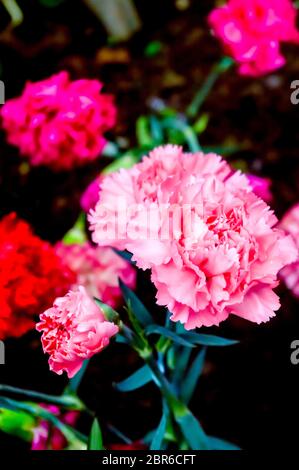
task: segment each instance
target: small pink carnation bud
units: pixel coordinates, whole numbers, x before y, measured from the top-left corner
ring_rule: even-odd
[[[272,199],[272,194],[270,190],[271,184],[271,180],[267,178],[265,178],[250,174],[246,174],[247,178],[255,194],[261,198],[266,202],[270,202]]]
[[[285,64],[285,59],[281,53],[280,48],[280,44],[284,42],[299,43],[299,33],[296,28],[296,9],[290,0],[228,0],[226,4],[213,10],[210,14],[208,20],[212,28],[215,35],[220,39],[224,46],[225,51],[239,64],[239,71],[241,75],[260,76],[276,70]]]
[[[83,286],[79,286],[76,290],[71,290],[63,297],[57,298],[54,302],[53,306],[40,315],[40,321],[35,328],[43,334],[41,339],[44,352],[50,355],[49,362],[50,370],[60,375],[65,371],[69,378],[73,377],[80,369],[84,361],[99,352],[109,344],[110,338],[117,334],[119,330],[118,326],[106,320],[103,312],[89,296]]]

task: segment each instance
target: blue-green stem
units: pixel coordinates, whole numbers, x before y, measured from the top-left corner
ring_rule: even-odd
[[[234,61],[228,57],[224,57],[219,63],[215,65],[207,78],[198,92],[197,92],[188,108],[186,113],[189,118],[195,118],[198,114],[199,110],[204,102],[211,91],[214,85],[222,73],[226,71],[233,65]]]

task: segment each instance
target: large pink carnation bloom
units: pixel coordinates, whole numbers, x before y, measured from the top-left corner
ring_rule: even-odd
[[[287,212],[279,223],[279,227],[283,229],[292,236],[299,251],[299,202]],[[297,258],[295,262],[285,267],[280,271],[280,275],[289,289],[291,290],[296,297],[299,297],[299,258]]]
[[[172,313],[172,319],[183,323],[187,329],[203,326],[217,325],[231,313],[258,323],[269,320],[280,306],[278,296],[271,290],[278,285],[277,273],[285,265],[293,261],[297,255],[297,250],[290,236],[286,236],[283,231],[273,228],[278,220],[265,202],[254,194],[246,176],[232,170],[228,164],[215,154],[185,154],[180,147],[168,145],[156,149],[130,170],[122,170],[106,177],[101,186],[101,198],[90,217],[94,241],[100,245],[110,245],[131,251],[139,267],[152,269],[152,279],[157,289],[157,304],[167,306]],[[134,215],[126,226],[122,223],[117,232],[111,230],[120,202],[131,208],[135,206]],[[171,209],[181,210],[170,237],[165,236]],[[151,219],[150,230],[145,230],[145,221],[150,212]],[[191,211],[191,228],[188,217],[183,215]],[[102,229],[109,225],[107,237]],[[117,233],[117,237],[113,238],[113,233]]]
[[[116,117],[116,110],[112,96],[101,94],[102,84],[97,80],[89,80],[85,79],[70,81],[69,77],[67,72],[61,72],[47,79],[34,83],[28,82],[21,96],[7,101],[1,110],[2,124],[7,133],[8,142],[18,147],[21,154],[27,157],[33,166],[42,165],[48,166],[55,170],[67,170],[93,160],[99,156],[105,144],[104,133],[115,125]]]
[[[134,289],[136,282],[136,271],[131,264],[126,261],[116,254],[111,248],[105,247],[95,247],[90,243],[66,245],[60,242],[56,246],[56,252],[70,270],[76,273],[77,277],[76,283],[84,286],[90,296],[98,298],[112,307],[117,307],[120,301],[122,296],[118,281],[118,277],[129,287]]]
[[[279,68],[284,65],[285,60],[280,51],[280,42],[287,42],[299,43],[299,33],[296,28],[296,10],[290,0],[228,0],[227,4],[213,10],[209,16],[209,22],[215,34],[222,42],[226,51],[239,63],[239,72],[244,75],[258,76],[266,74]]]
[[[40,321],[35,328],[42,333],[42,344],[44,352],[50,355],[49,362],[50,369],[60,375],[65,371],[69,378],[73,377],[80,369],[84,361],[99,352],[109,344],[109,339],[118,333],[118,326],[106,320],[104,314],[87,293],[83,286],[79,286],[77,290],[69,291],[67,295],[56,299],[53,306],[40,315]]]

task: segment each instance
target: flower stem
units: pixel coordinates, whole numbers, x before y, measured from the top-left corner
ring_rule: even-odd
[[[233,65],[234,61],[228,57],[224,57],[219,63],[215,65],[207,78],[199,90],[194,97],[191,103],[187,109],[186,113],[189,118],[195,118],[197,115],[200,108],[209,94],[220,75],[229,69]]]

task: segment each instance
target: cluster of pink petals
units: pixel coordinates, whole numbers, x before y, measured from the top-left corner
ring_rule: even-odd
[[[33,437],[31,446],[31,450],[62,450],[66,448],[67,444],[67,440],[58,428],[52,426],[50,422],[46,420],[40,420],[37,426],[33,430]],[[70,426],[74,426],[79,416],[79,412],[73,410],[62,413],[58,407],[54,405],[46,405],[42,404],[41,406],[55,416],[59,417],[62,422]]]
[[[110,245],[132,252],[137,265],[143,269],[150,268],[152,272],[152,279],[157,289],[157,303],[167,307],[172,313],[172,320],[182,322],[187,329],[203,326],[217,325],[231,314],[259,323],[267,321],[280,306],[279,299],[272,289],[278,285],[277,274],[282,267],[296,259],[297,250],[291,237],[274,227],[278,220],[265,202],[254,194],[246,176],[232,170],[228,164],[215,154],[185,154],[180,147],[170,145],[157,148],[131,169],[117,172],[107,176],[101,185],[101,199],[89,216],[94,241],[100,245]],[[155,216],[154,237],[131,237],[125,230],[114,239],[103,237],[103,221],[117,211],[116,206],[119,200],[126,202],[127,206],[139,204],[143,210],[135,219],[142,229],[143,215],[148,207]],[[186,230],[185,223],[181,219],[179,228],[170,239],[164,239],[160,236],[166,223],[164,217],[166,205],[182,207],[188,205],[192,207],[193,231]]]
[[[76,244],[66,245],[59,241],[55,248],[58,255],[70,270],[76,274],[77,278],[76,283],[83,286],[91,297],[95,297],[114,308],[120,303],[122,296],[119,286],[118,277],[129,287],[134,289],[136,282],[136,271],[132,265],[118,255],[110,247],[97,247],[88,242],[81,244]]]
[[[60,375],[65,371],[69,378],[73,377],[80,369],[84,361],[108,346],[110,338],[117,334],[119,329],[115,324],[106,320],[103,312],[90,297],[83,286],[79,286],[76,290],[69,291],[67,295],[56,299],[53,306],[40,315],[40,323],[37,324],[36,329],[42,333],[42,344],[44,352],[50,355],[49,364],[50,370]]]
[[[250,174],[246,175],[253,190],[255,194],[261,198],[266,202],[271,202],[272,198],[272,194],[270,189],[271,185],[271,180],[268,178],[266,178]]]
[[[33,166],[42,165],[48,166],[55,170],[68,170],[93,160],[99,156],[105,144],[104,133],[115,125],[116,119],[116,110],[112,96],[101,94],[102,84],[97,80],[84,79],[71,81],[67,72],[61,72],[47,79],[33,83],[27,83],[21,96],[7,101],[1,110],[2,124],[7,133],[8,142],[18,147],[21,154],[27,157]]]
[[[98,177],[89,184],[83,193],[80,200],[80,204],[82,209],[87,214],[90,210],[95,208],[95,206],[99,199],[100,188],[100,184],[102,177]]]
[[[239,72],[244,75],[257,76],[263,75],[275,70],[284,65],[285,59],[280,51],[280,42],[286,42],[299,43],[299,33],[296,28],[296,10],[290,0],[228,0],[227,4],[217,8],[212,11],[209,16],[209,22],[215,34],[222,42],[227,53],[231,55],[239,65]]]
[[[279,223],[279,227],[284,230],[293,237],[299,251],[299,202],[287,212]],[[285,267],[280,271],[280,275],[289,289],[291,290],[296,297],[299,297],[299,258],[297,258],[296,261]]]

